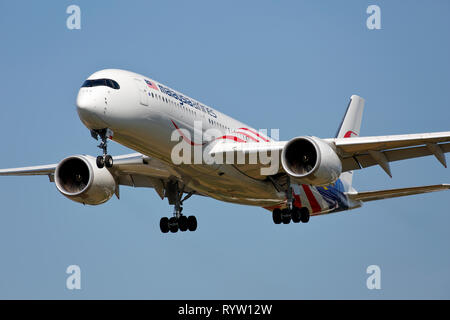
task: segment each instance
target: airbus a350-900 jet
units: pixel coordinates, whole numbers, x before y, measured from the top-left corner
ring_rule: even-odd
[[[162,199],[167,198],[170,205],[174,206],[173,216],[160,218],[161,232],[193,231],[197,230],[197,218],[182,214],[182,204],[193,195],[207,196],[222,201],[262,207],[270,211],[274,224],[307,223],[310,217],[357,208],[364,202],[449,189],[450,185],[444,184],[385,190],[358,192],[352,186],[353,171],[378,165],[391,177],[390,162],[432,155],[446,168],[445,153],[450,151],[450,132],[360,137],[364,99],[353,94],[335,138],[322,139],[314,136],[299,136],[287,141],[280,141],[154,80],[136,73],[115,69],[97,71],[85,81],[79,91],[76,102],[78,116],[96,140],[100,139],[102,154],[96,157],[87,155],[71,155],[55,164],[0,170],[0,175],[47,175],[58,191],[71,200],[88,205],[98,205],[107,201],[115,194],[119,199],[119,185],[153,188]],[[134,150],[133,154],[114,156],[108,155],[107,146],[109,139]]]

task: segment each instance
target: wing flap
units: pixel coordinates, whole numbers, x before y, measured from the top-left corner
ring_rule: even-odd
[[[361,201],[365,202],[384,199],[406,196],[419,194],[439,191],[446,190],[450,189],[450,184],[440,184],[438,185],[434,185],[414,187],[383,190],[371,191],[366,192],[348,193],[347,196],[351,199],[357,201]]]
[[[383,151],[382,152],[386,157],[389,162],[393,162],[402,160],[415,158],[433,155],[433,152],[426,146],[420,146],[416,147],[403,148]],[[364,168],[379,164],[368,152],[342,158],[343,167],[343,171],[357,170],[363,168]],[[437,144],[441,149],[444,154],[450,152],[450,143],[444,143],[442,144]]]

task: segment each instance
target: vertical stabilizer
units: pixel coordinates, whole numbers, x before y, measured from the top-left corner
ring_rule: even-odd
[[[356,95],[352,95],[345,114],[339,127],[335,138],[349,138],[356,137],[360,135],[360,130],[365,101],[364,99]],[[346,190],[348,190],[351,188],[353,175],[353,171],[349,171],[342,174],[340,178],[343,183]]]
[[[348,138],[356,136],[359,136],[365,101],[364,99],[356,95],[352,95],[346,112],[344,118],[343,118],[340,126],[337,131],[336,138]]]

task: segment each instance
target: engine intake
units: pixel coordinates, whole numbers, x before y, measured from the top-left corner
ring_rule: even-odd
[[[107,201],[114,195],[116,188],[116,183],[114,178],[107,168],[100,169],[96,166],[94,158],[89,156],[70,156],[59,163],[55,171],[55,183],[57,188],[63,195],[72,200],[80,203],[94,205],[101,204]]]
[[[308,184],[320,186],[334,183],[339,177],[342,171],[342,164],[338,156],[331,146],[321,139],[314,137],[298,137],[291,140],[284,146],[281,157],[282,166],[286,173],[296,182],[302,184]]]

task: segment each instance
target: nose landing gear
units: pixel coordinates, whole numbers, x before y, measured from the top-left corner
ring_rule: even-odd
[[[113,165],[113,160],[112,156],[107,154],[107,141],[108,137],[112,137],[113,133],[110,129],[100,129],[96,130],[91,130],[91,135],[94,139],[98,140],[99,136],[101,140],[101,143],[97,146],[103,151],[103,155],[98,156],[96,160],[97,167],[100,168],[106,167],[110,169]]]

